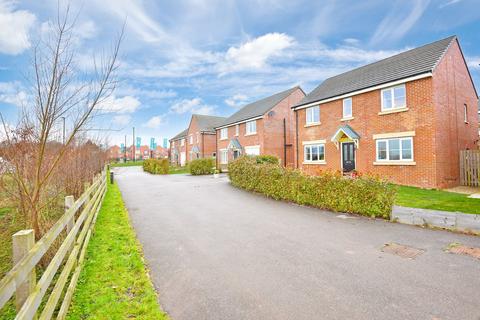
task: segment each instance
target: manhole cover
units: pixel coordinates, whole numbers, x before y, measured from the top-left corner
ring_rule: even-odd
[[[453,243],[455,244],[450,245],[448,249],[448,251],[452,253],[459,254],[468,255],[475,258],[480,259],[480,248],[473,247],[469,247],[464,245]]]
[[[388,243],[383,246],[382,251],[383,252],[390,253],[405,258],[413,259],[420,255],[424,252],[424,250],[412,247],[394,243]]]

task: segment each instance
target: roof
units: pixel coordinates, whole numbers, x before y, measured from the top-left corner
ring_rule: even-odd
[[[215,133],[215,127],[221,125],[226,119],[226,117],[213,116],[205,115],[193,114],[191,119],[196,118],[199,131],[202,132],[210,132]]]
[[[222,123],[215,128],[225,126],[242,121],[261,116],[268,112],[297,89],[302,89],[298,86],[286,90],[273,95],[254,102],[246,105],[229,117]]]
[[[333,135],[331,140],[334,141],[338,141],[341,137],[340,133],[342,133],[346,135],[349,138],[353,140],[357,140],[361,138],[360,137],[349,125],[344,125],[340,127],[339,128],[334,135]]]
[[[237,150],[241,150],[242,148],[242,147],[238,139],[236,138],[232,138],[234,139],[231,139],[229,143],[227,148],[230,149]]]
[[[170,139],[172,140],[176,140],[186,137],[188,130],[188,128],[179,133],[175,136],[172,138]]]
[[[416,48],[406,51],[390,57],[358,68],[327,79],[311,92],[294,107],[296,107],[334,97],[398,80],[430,72],[432,72],[451,44],[456,39],[455,35],[450,37]]]

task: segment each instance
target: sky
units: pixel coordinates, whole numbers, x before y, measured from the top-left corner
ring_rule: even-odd
[[[480,87],[480,13],[478,0],[366,0],[358,1],[336,0],[315,1],[253,0],[176,0],[172,1],[122,0],[70,0],[71,12],[75,12],[76,66],[84,71],[92,67],[93,58],[111,47],[125,21],[126,25],[120,54],[118,76],[119,83],[115,92],[106,102],[108,111],[96,120],[96,127],[111,130],[103,132],[112,144],[123,142],[125,134],[131,142],[133,125],[143,144],[148,144],[151,136],[158,141],[173,136],[187,127],[192,113],[229,116],[245,104],[298,85],[307,93],[329,77],[415,47],[457,34],[477,89]],[[8,123],[14,124],[19,114],[19,106],[29,99],[28,75],[33,46],[57,14],[57,0],[0,0],[0,111]]]

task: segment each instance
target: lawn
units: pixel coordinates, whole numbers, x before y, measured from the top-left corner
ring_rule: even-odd
[[[169,319],[161,310],[154,289],[150,280],[143,260],[141,247],[130,224],[128,213],[124,206],[118,186],[109,184],[108,190],[95,226],[95,232],[88,246],[86,259],[68,316],[69,319]]]
[[[480,214],[480,199],[467,198],[469,195],[438,190],[415,188],[417,187],[398,186],[398,192],[396,200],[396,204],[401,206],[448,211],[455,211],[476,214]]]
[[[129,161],[125,163],[117,162],[119,163],[111,163],[110,166],[113,167],[125,167],[138,166],[142,166],[143,164],[143,160],[138,160],[134,162],[133,161]]]

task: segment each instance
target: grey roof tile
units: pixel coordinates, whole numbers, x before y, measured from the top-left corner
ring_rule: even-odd
[[[416,48],[403,52],[393,56],[358,68],[327,79],[304,98],[295,107],[330,98],[356,91],[421,74],[433,71],[437,64],[453,41],[457,39],[455,35],[450,37]]]
[[[221,125],[226,119],[226,117],[213,116],[205,115],[193,114],[192,117],[197,119],[197,123],[198,125],[199,131],[204,132],[210,132],[215,133],[215,127]]]
[[[297,86],[281,92],[246,105],[229,117],[222,123],[215,128],[232,124],[238,122],[261,116],[268,112],[270,110],[296,90],[301,87]]]
[[[177,135],[170,139],[171,141],[174,140],[178,140],[182,138],[186,137],[188,130],[188,128],[179,133]]]

